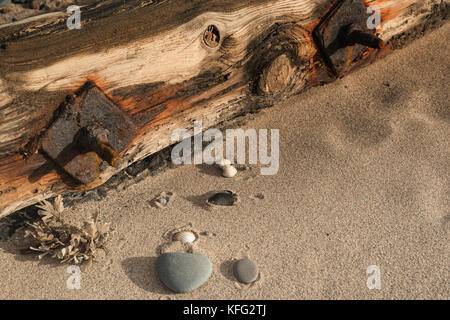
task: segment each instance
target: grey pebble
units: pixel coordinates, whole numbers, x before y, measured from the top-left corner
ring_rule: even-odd
[[[165,253],[159,256],[156,261],[156,267],[160,280],[171,290],[178,293],[183,293],[190,292],[198,288],[208,280],[212,272],[212,265],[208,257],[200,254],[182,253],[171,252],[169,253]]]
[[[247,258],[246,258],[238,260],[234,263],[233,267],[233,271],[234,275],[238,281],[242,283],[249,284],[253,282],[258,278],[259,272],[258,268],[255,262]]]

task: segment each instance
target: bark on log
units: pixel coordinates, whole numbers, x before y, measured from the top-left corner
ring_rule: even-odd
[[[102,184],[116,173],[134,162],[160,150],[172,143],[170,137],[175,128],[192,128],[193,120],[201,120],[205,129],[225,120],[253,109],[271,105],[286,97],[300,92],[308,87],[336,79],[327,68],[323,54],[312,33],[330,10],[342,0],[134,0],[126,1],[112,0],[82,8],[82,29],[69,30],[66,25],[67,13],[40,16],[0,27],[0,217],[47,198],[63,193],[88,189]],[[68,173],[42,150],[42,140],[64,107],[68,96],[73,98],[88,81],[92,82],[135,124],[137,134],[120,154],[115,166],[103,166],[98,176],[91,183],[83,184]],[[393,37],[419,24],[440,6],[447,6],[448,1],[426,0],[362,0],[366,6],[375,5],[381,9],[381,24],[375,32],[387,43]],[[371,49],[361,60],[361,65],[390,52],[387,45],[383,50]]]

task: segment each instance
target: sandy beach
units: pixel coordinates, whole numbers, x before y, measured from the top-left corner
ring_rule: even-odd
[[[331,84],[311,89],[274,107],[248,117],[242,129],[280,129],[280,166],[277,175],[261,176],[258,164],[239,171],[235,178],[223,178],[218,167],[203,165],[179,166],[133,184],[109,191],[105,199],[81,203],[67,209],[64,217],[79,223],[97,210],[102,220],[111,223],[115,230],[108,244],[108,253],[82,275],[81,290],[69,290],[66,285],[68,265],[60,265],[49,259],[38,261],[29,256],[20,255],[11,242],[0,241],[0,299],[448,299],[450,290],[449,255],[450,203],[450,108],[449,104],[450,44],[450,23],[375,63]],[[212,276],[203,286],[188,294],[174,294],[161,283],[156,272],[155,261],[162,247],[167,251],[184,250],[176,245],[166,246],[165,232],[188,225],[198,233],[209,232],[196,240],[193,251],[208,256],[213,264]],[[259,265],[260,279],[251,285],[237,284],[231,270],[233,260],[248,256]],[[239,195],[239,202],[233,207],[208,208],[203,205],[209,193],[217,190],[231,190]],[[366,284],[369,275],[365,272],[370,265],[379,266],[381,273],[381,289],[369,290]],[[151,201],[162,192],[174,192],[173,197],[166,208],[157,208]]]

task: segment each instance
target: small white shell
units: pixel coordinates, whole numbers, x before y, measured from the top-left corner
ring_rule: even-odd
[[[167,207],[171,199],[174,195],[174,193],[172,192],[162,192],[158,197],[153,200],[153,204],[157,206],[159,208],[163,208]]]
[[[231,178],[235,176],[237,173],[237,169],[232,166],[225,166],[223,169],[223,176],[227,178]]]
[[[183,243],[191,243],[195,241],[196,240],[196,236],[193,232],[187,231],[183,231],[176,233],[173,237],[173,238],[175,241],[179,241]]]
[[[229,166],[231,165],[231,161],[227,159],[223,159],[218,165],[220,167],[224,167]]]

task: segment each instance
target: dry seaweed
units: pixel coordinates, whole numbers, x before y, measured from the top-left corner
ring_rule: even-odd
[[[95,257],[98,250],[106,250],[104,246],[111,231],[108,223],[102,224],[98,222],[98,212],[94,213],[92,219],[83,222],[83,226],[79,227],[66,222],[62,217],[64,207],[62,197],[58,195],[53,204],[45,200],[37,206],[39,209],[40,220],[31,223],[27,222],[27,226],[23,231],[24,238],[30,240],[30,247],[24,251],[28,253],[32,252],[38,254],[39,259],[48,256],[59,260],[63,263],[82,264],[91,265]]]

